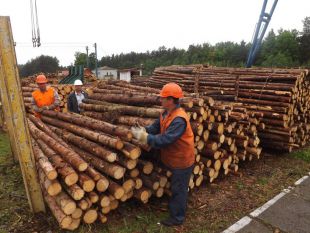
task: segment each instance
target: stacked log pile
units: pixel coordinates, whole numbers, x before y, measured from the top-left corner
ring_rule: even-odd
[[[153,123],[163,110],[157,97],[158,89],[141,87],[122,82],[101,82],[80,106],[84,110],[83,115],[50,111],[43,111],[40,120],[29,114],[28,122],[33,141],[33,148],[40,181],[45,199],[61,228],[74,230],[83,222],[88,224],[93,222],[97,219],[103,223],[107,221],[107,214],[120,206],[121,203],[133,198],[146,204],[151,196],[160,198],[165,194],[170,195],[170,179],[171,173],[158,163],[159,156],[146,145],[142,145],[132,137],[130,127],[135,125],[146,126]],[[211,98],[196,98],[187,94],[181,103],[186,110],[191,120],[191,125],[195,135],[195,147],[196,161],[189,185],[191,189],[198,187],[204,182],[213,182],[217,177],[238,172],[238,161],[250,160],[254,157],[259,158],[261,150],[256,135],[255,120],[250,124],[246,124],[247,116],[245,109],[239,108],[232,111],[231,106],[215,104]],[[148,154],[141,157],[141,152]]]
[[[194,97],[187,93],[182,100],[181,105],[187,112],[190,118],[195,137],[196,166],[191,181],[200,177],[199,180],[207,179],[212,182],[217,177],[222,170],[225,175],[231,170],[238,171],[238,160],[252,160],[253,157],[259,158],[261,151],[257,134],[257,129],[260,123],[255,117],[249,117],[245,108],[240,108],[232,110],[231,106],[214,104],[213,99],[208,97],[200,98]],[[101,120],[109,121],[115,124],[129,128],[136,125],[146,126],[152,124],[163,110],[160,106],[160,101],[158,95],[160,89],[132,85],[125,82],[112,81],[101,82],[93,90],[93,94],[89,95],[89,99],[85,100],[80,106],[83,110],[83,115]],[[196,187],[191,183],[191,188]]]
[[[233,108],[239,109],[241,108],[245,109],[250,117],[258,119],[261,123],[258,129],[258,135],[264,148],[269,149],[274,149],[289,152],[296,148],[302,147],[306,145],[310,138],[310,95],[309,70],[303,69],[278,69],[256,68],[245,69],[241,68],[231,68],[209,67],[201,65],[193,66],[178,66],[160,67],[156,69],[151,77],[147,78],[134,78],[133,84],[158,88],[167,83],[172,81],[181,85],[184,90],[196,93],[202,96],[209,96],[220,102],[229,105]]]
[[[65,76],[55,73],[45,73],[44,75],[46,76],[50,85],[58,85],[59,81],[65,77]],[[40,74],[36,74],[26,77],[22,77],[21,81],[21,85],[24,86],[28,86],[35,83],[37,75],[39,75]],[[94,74],[93,75],[90,71],[88,72],[85,71],[84,74],[84,83],[88,84],[97,82],[97,79]]]
[[[151,190],[143,187],[141,179],[137,177],[141,170],[137,170],[138,174],[133,179],[130,175],[130,169],[134,169],[138,163],[143,166],[143,161],[137,160],[141,152],[140,148],[129,142],[132,136],[129,130],[104,122],[88,119],[79,115],[49,111],[44,111],[42,117],[42,121],[29,114],[28,121],[29,127],[33,140],[33,149],[40,181],[45,199],[48,205],[59,224],[61,228],[72,230],[76,229],[79,225],[81,221],[88,224],[92,223],[98,219],[102,222],[106,222],[106,215],[112,210],[117,209],[119,202],[123,202],[133,197],[137,198],[146,203],[151,195]],[[125,139],[123,140],[116,136],[120,136]]]

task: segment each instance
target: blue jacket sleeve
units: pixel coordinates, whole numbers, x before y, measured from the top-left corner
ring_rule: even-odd
[[[160,120],[158,119],[156,119],[154,123],[152,125],[145,127],[147,133],[149,134],[153,134],[155,135],[160,133]]]
[[[159,149],[163,148],[173,143],[181,137],[185,131],[186,127],[186,120],[180,117],[176,117],[171,123],[168,128],[164,134],[159,134],[153,135],[155,134],[149,134],[147,140],[148,145],[149,145],[154,148]]]

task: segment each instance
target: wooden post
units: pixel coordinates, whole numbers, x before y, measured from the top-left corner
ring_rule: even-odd
[[[21,93],[20,79],[19,77],[17,65],[13,38],[10,21],[9,17],[4,17],[0,16],[0,92],[2,103],[3,111],[7,125],[13,151],[18,157],[22,173],[29,204],[32,211],[35,212],[45,211],[45,208],[43,198],[37,176],[34,158],[32,150],[30,137],[26,121],[25,109]]]

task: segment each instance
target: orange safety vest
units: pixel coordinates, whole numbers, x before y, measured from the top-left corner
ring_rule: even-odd
[[[161,150],[161,159],[163,163],[167,166],[171,168],[180,168],[178,169],[187,168],[192,166],[195,160],[194,145],[194,135],[190,124],[189,119],[185,111],[181,108],[177,108],[166,116],[167,117],[163,118],[161,113],[160,118],[160,126],[161,134],[165,133],[172,121],[177,117],[181,117],[186,120],[186,127],[185,131],[181,137],[177,141],[170,145],[162,149]]]
[[[32,94],[33,99],[34,98],[36,105],[40,108],[41,108],[45,106],[49,106],[53,104],[55,102],[54,93],[55,90],[52,88],[46,88],[48,89],[44,92],[41,92],[39,89],[34,91]],[[35,116],[38,117],[40,117],[40,114],[35,112]],[[55,111],[59,111],[60,110],[58,106],[56,109],[55,107]]]

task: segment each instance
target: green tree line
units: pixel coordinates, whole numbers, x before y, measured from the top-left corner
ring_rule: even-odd
[[[238,42],[220,42],[213,45],[207,43],[195,45],[190,45],[187,49],[167,48],[163,46],[156,50],[140,53],[132,52],[128,53],[114,54],[110,56],[105,56],[98,59],[98,66],[108,66],[119,69],[124,68],[138,68],[143,66],[145,74],[150,74],[156,67],[176,64],[181,65],[193,64],[197,63],[208,64],[218,66],[240,67],[245,66],[247,57],[251,44],[244,41]],[[278,31],[271,30],[264,39],[254,64],[255,66],[274,67],[310,67],[310,17],[306,17],[303,21],[303,30],[299,32],[297,29],[289,30],[285,30],[281,29]],[[41,72],[54,72],[60,68],[58,58],[42,55],[41,56],[31,60],[25,64],[19,66],[20,70],[21,76],[26,76]],[[85,53],[80,52],[76,52],[74,64],[87,66],[87,57]],[[89,54],[89,68],[95,69],[95,53]]]

